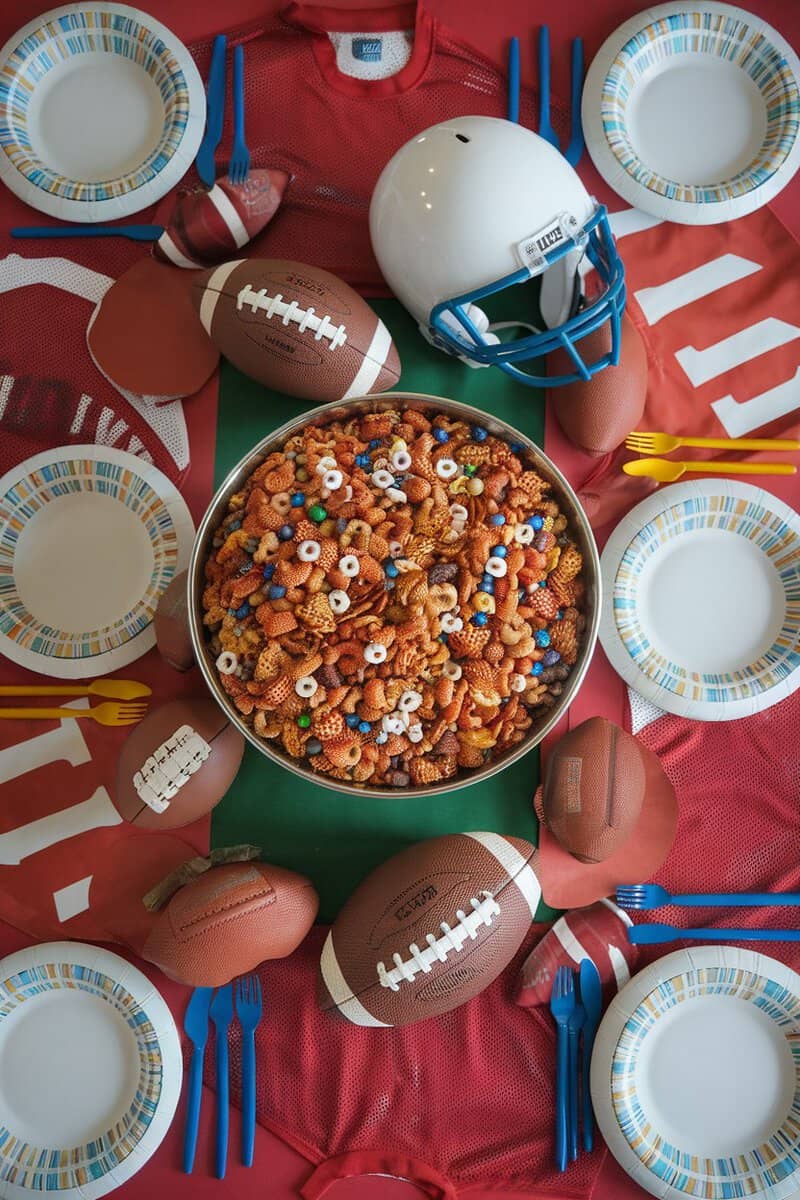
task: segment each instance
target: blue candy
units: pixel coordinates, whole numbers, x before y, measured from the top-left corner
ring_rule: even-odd
[[[550,645],[550,634],[545,630],[538,630],[535,634],[535,640],[538,647],[545,648]]]
[[[286,589],[283,585],[272,584],[269,589],[268,595],[270,599],[282,599],[286,593]]]
[[[234,612],[237,619],[242,619],[248,616],[252,612],[251,608],[249,604],[246,603]]]
[[[541,675],[544,669],[542,663],[543,662],[535,662],[532,667],[531,674],[535,676]]]
[[[515,442],[509,444],[510,449],[513,454],[518,455],[524,452],[525,448],[522,444]]]
[[[506,517],[502,514],[493,514],[489,519],[489,523],[494,526],[503,526],[506,522]]]
[[[484,627],[488,622],[488,616],[485,612],[476,612],[471,619],[472,624],[478,627]]]
[[[380,447],[382,443],[380,439],[372,439],[368,444],[369,450],[374,450]]]
[[[290,499],[291,507],[302,507],[305,501],[305,494],[300,492],[292,494]]]
[[[399,575],[399,569],[391,559],[386,559],[383,565],[386,576],[393,579]]]
[[[485,428],[476,425],[472,427],[471,435],[473,440],[478,443],[485,442],[488,436],[488,432]]]
[[[363,734],[368,733],[372,730],[369,722],[365,721],[359,721],[357,725],[357,730]]]
[[[547,649],[542,660],[545,667],[549,667],[553,666],[559,662],[561,657],[560,653],[553,649]]]
[[[352,729],[356,729],[359,725],[360,719],[356,714],[347,714],[345,717],[345,721],[348,727]]]
[[[279,529],[278,534],[280,540],[285,541],[290,540],[294,535],[294,531],[291,525],[286,524]]]
[[[443,444],[449,441],[449,433],[445,430],[439,427],[435,427],[432,431],[434,437],[438,442]]]
[[[276,567],[276,563],[269,563],[264,566],[262,574],[265,580],[269,580],[273,577]]]
[[[542,529],[544,521],[542,517],[537,514],[528,518],[526,523],[533,527],[537,531]]]
[[[492,556],[503,558],[507,557],[507,549],[505,545],[499,545],[492,547],[490,552]]]

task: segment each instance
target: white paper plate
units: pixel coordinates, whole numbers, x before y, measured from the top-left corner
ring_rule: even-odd
[[[770,493],[736,480],[707,479],[673,485],[656,492],[634,508],[615,529],[600,558],[604,594],[599,637],[614,668],[631,687],[665,711],[700,720],[731,720],[770,707],[800,686],[800,516]]]
[[[587,148],[601,175],[618,194],[643,211],[683,224],[711,224],[746,215],[769,201],[785,186],[800,165],[800,59],[785,39],[761,19],[726,3],[679,1],[647,9],[624,23],[603,43],[588,72],[583,92],[582,119]]]
[[[173,577],[187,566],[195,529],[188,508],[175,487],[158,469],[132,454],[96,445],[77,445],[44,452],[25,461],[0,478],[0,653],[23,666],[54,677],[81,678],[109,673],[137,659],[156,643],[152,620],[159,598]]]
[[[205,96],[200,75],[186,47],[166,26],[133,7],[102,1],[67,5],[42,14],[17,32],[0,51],[0,179],[29,205],[70,222],[114,220],[152,205],[180,180],[194,159],[204,131]]]
[[[93,1199],[111,1191],[139,1170],[163,1140],[176,1109],[182,1081],[182,1058],[178,1034],[168,1006],[149,980],[125,960],[108,951],[82,943],[61,942],[35,946],[0,960],[0,1198],[29,1197],[35,1192]]]
[[[767,956],[723,946],[707,946],[671,953],[636,975],[614,998],[599,1027],[591,1064],[591,1095],[599,1129],[617,1161],[641,1187],[664,1200],[703,1196],[706,1200],[726,1200],[741,1196],[778,1200],[798,1195],[800,1178],[800,975]]]

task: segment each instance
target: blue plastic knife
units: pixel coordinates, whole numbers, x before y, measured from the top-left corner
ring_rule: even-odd
[[[115,226],[86,224],[74,226],[15,227],[10,230],[12,238],[54,239],[68,237],[88,238],[99,237],[122,237],[137,241],[156,241],[164,231],[163,226],[152,224],[135,224]]]
[[[227,40],[225,34],[216,36],[213,46],[207,89],[207,105],[205,133],[196,157],[195,166],[202,181],[210,188],[216,180],[215,151],[221,140],[224,118],[226,73],[225,68],[225,59]]]
[[[190,1066],[185,1134],[184,1139],[183,1168],[186,1173],[192,1172],[196,1150],[200,1109],[201,1104],[204,1055],[208,1033],[209,1011],[214,989],[207,987],[200,987],[193,991],[185,1014],[184,1029],[194,1046]]]
[[[590,1089],[590,1065],[594,1042],[602,1011],[602,987],[599,973],[593,961],[585,957],[580,964],[579,978],[581,999],[585,1010],[585,1020],[583,1028],[582,1055],[582,1096],[581,1100],[582,1118],[583,1147],[586,1152],[591,1152],[593,1145],[593,1113]]]

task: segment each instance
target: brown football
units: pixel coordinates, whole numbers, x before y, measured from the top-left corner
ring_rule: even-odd
[[[156,964],[170,977],[190,986],[218,987],[256,968],[262,961],[287,956],[299,945],[313,924],[318,908],[318,897],[310,880],[288,869],[257,862],[218,865],[178,890],[157,918],[140,952],[145,959]]]
[[[174,700],[152,710],[131,732],[122,747],[117,768],[114,804],[124,819],[144,828],[169,829],[187,825],[210,812],[226,793],[238,770],[244,750],[244,737],[228,720],[216,703],[207,697]]]
[[[449,1011],[480,993],[508,965],[529,929],[542,894],[536,872],[536,849],[524,839],[480,832],[451,834],[412,845],[376,868],[359,886],[341,910],[324,944],[320,962],[319,997],[321,1009],[333,1012],[357,1025],[380,1027],[404,1025]]]
[[[548,760],[542,794],[542,816],[548,828],[564,849],[583,862],[594,863],[606,860],[627,840],[640,815],[645,790],[645,764],[636,739],[608,720],[596,716],[584,722],[568,733],[557,743]]]
[[[154,626],[158,651],[167,664],[181,672],[189,670],[194,664],[194,654],[189,629],[187,582],[187,572],[180,572],[170,583],[160,598],[154,616]]]
[[[602,369],[589,380],[564,385],[550,390],[549,400],[558,421],[567,437],[580,449],[597,456],[611,452],[621,445],[627,435],[638,427],[644,411],[647,389],[648,366],[645,344],[629,315],[624,313],[621,322],[620,364]],[[610,350],[610,327],[607,323],[578,343],[578,348],[590,358],[599,358]],[[552,376],[573,372],[574,365],[565,350],[559,350],[548,356],[548,373]]]
[[[388,330],[368,304],[348,284],[322,269],[293,261],[253,259],[229,262],[197,275],[193,283],[192,296],[203,326],[219,350],[241,371],[264,385],[312,403],[335,401],[390,389],[400,378],[400,361]]]

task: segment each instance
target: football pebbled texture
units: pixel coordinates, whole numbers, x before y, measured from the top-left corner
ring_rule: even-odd
[[[183,571],[174,577],[159,599],[153,619],[158,651],[165,662],[176,670],[183,672],[189,670],[195,662],[189,629],[187,586],[187,572]]]
[[[553,388],[549,393],[549,401],[562,430],[574,445],[592,455],[599,456],[617,449],[631,431],[636,429],[643,415],[647,393],[648,367],[645,344],[629,315],[624,312],[621,322],[620,362],[617,366],[608,366],[588,380]],[[590,358],[603,356],[610,348],[610,329],[607,323],[585,338],[578,346],[579,351],[583,346]],[[548,357],[548,372],[554,376],[575,369],[566,351],[558,350]]]
[[[244,373],[264,385],[309,402],[329,402],[387,390],[400,380],[400,360],[387,328],[370,307],[348,284],[319,268],[285,260],[250,260],[232,261],[198,275],[193,283],[192,296],[203,326],[219,350]]]
[[[542,894],[536,872],[536,850],[527,840],[482,832],[446,835],[413,845],[377,867],[348,899],[327,936],[320,959],[319,1006],[358,1025],[378,1027],[401,1026],[452,1010],[483,991],[509,963],[529,929]]]
[[[629,942],[628,929],[632,923],[628,915],[609,899],[603,899],[585,908],[571,910],[559,919],[535,945],[521,967],[515,989],[515,1001],[526,1008],[549,1004],[553,979],[557,968],[563,965],[575,970],[583,958],[589,958],[596,966],[608,998],[627,982],[638,958],[638,948]]]
[[[156,920],[140,952],[142,957],[160,967],[169,977],[190,986],[223,986],[236,976],[254,970],[261,962],[290,955],[310,930],[318,910],[318,896],[309,880],[291,870],[258,862],[247,862],[216,866],[175,893]]]
[[[131,732],[122,747],[117,769],[114,804],[124,819],[143,828],[171,829],[187,825],[210,812],[226,793],[238,770],[244,750],[244,737],[228,720],[216,703],[206,697],[173,700],[153,710]]]
[[[218,179],[210,189],[200,189],[178,195],[163,234],[153,246],[153,253],[156,258],[180,267],[193,269],[206,267],[228,259],[260,233],[272,218],[280,204],[289,176],[284,170],[252,169],[244,183],[234,184],[224,177]]]
[[[604,718],[596,717],[584,722],[568,733],[556,744],[548,759],[541,799],[542,815],[547,827],[562,847],[582,862],[597,863],[609,858],[629,837],[638,820],[644,799],[645,767],[639,746],[634,737]]]

